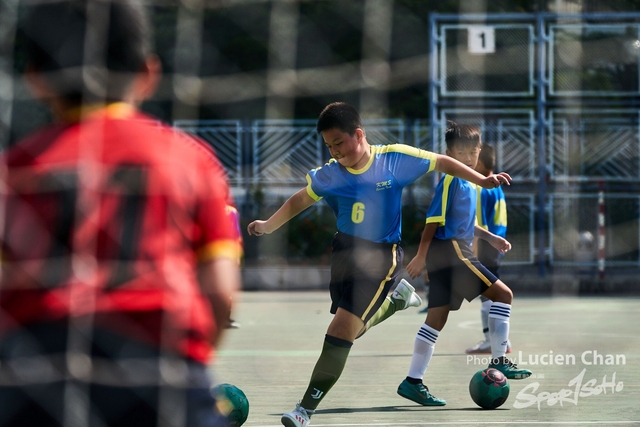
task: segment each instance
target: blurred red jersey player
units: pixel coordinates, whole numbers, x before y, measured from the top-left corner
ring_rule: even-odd
[[[0,425],[67,426],[71,416],[77,425],[157,426],[225,426],[227,422],[214,412],[207,366],[231,312],[231,303],[240,283],[238,261],[241,251],[237,230],[226,211],[228,188],[226,176],[212,150],[193,138],[162,125],[137,110],[137,105],[152,94],[160,75],[160,62],[151,54],[145,12],[141,2],[80,0],[34,4],[23,27],[29,46],[29,66],[26,77],[35,94],[49,105],[56,121],[8,150],[1,156],[2,223],[0,239],[3,260],[0,281],[0,385]]]

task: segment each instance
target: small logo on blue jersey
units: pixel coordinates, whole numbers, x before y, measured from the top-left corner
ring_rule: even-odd
[[[390,180],[386,180],[388,181],[384,181],[376,183],[376,191],[385,190],[385,189],[389,189],[393,186],[391,185],[392,181]]]

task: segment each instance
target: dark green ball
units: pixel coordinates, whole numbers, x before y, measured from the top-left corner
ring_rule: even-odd
[[[474,374],[469,384],[469,391],[472,399],[477,405],[485,409],[495,409],[502,405],[507,399],[509,395],[510,386],[504,374],[495,368],[489,368],[479,371]]]
[[[247,420],[249,412],[249,402],[244,392],[236,386],[226,383],[216,385],[212,389],[212,393],[216,400],[216,406],[219,412],[227,417],[231,427],[239,427]]]

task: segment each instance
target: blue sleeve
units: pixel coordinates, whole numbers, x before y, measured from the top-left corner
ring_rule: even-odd
[[[406,186],[414,182],[421,176],[434,170],[437,162],[437,155],[434,153],[403,144],[393,144],[385,146],[379,146],[375,148],[381,152],[386,152],[390,160],[389,167],[395,178],[402,187]]]
[[[336,162],[332,159],[330,162],[321,167],[309,171],[306,177],[307,183],[307,192],[316,202],[326,196],[331,183],[331,174],[330,169],[334,166],[331,164]]]
[[[478,187],[479,191],[478,198],[478,205],[476,210],[478,222],[478,225],[485,229],[489,229],[489,218],[492,218],[491,213],[490,213],[493,209],[493,205],[490,200],[491,196],[490,192],[483,188]]]

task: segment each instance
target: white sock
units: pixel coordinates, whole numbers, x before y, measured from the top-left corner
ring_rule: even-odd
[[[414,344],[414,350],[408,374],[408,377],[418,379],[422,379],[427,368],[434,351],[435,344],[440,332],[425,324],[423,324],[417,334]]]
[[[494,359],[505,356],[507,347],[509,332],[509,319],[510,317],[511,305],[498,302],[493,302],[488,316],[489,330],[492,355],[492,359]]]
[[[488,318],[491,306],[493,302],[489,299],[480,295],[481,303],[482,301],[481,309],[480,313],[483,332],[485,337],[485,341],[490,341],[489,327]]]

